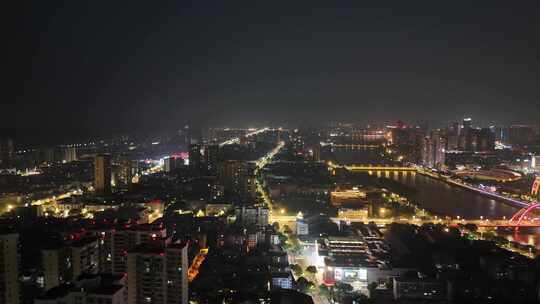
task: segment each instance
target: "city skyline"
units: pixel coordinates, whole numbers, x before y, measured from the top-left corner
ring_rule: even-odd
[[[0,304],[249,304],[253,303],[338,304],[519,304],[540,303],[540,45],[539,1],[336,1],[319,0],[303,1],[27,1],[20,2],[7,44],[7,97],[0,107]]]

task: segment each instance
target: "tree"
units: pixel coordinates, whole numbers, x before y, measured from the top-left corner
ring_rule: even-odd
[[[311,293],[315,292],[315,285],[312,281],[308,281],[306,288],[305,293]]]
[[[368,284],[367,288],[369,292],[369,297],[374,297],[375,295],[376,289],[378,285],[376,282],[371,282],[373,283]]]
[[[505,246],[509,244],[509,240],[501,236],[495,236],[494,240],[498,245],[502,245]]]
[[[346,296],[353,291],[353,289],[352,285],[345,283],[338,282],[334,285],[335,297],[339,300],[337,301],[342,302],[344,297]]]
[[[318,291],[321,296],[327,298],[330,296],[330,291],[326,285],[322,284],[320,284],[318,288]]]
[[[283,228],[283,232],[288,235],[292,234],[292,230],[291,229],[288,225],[284,225]]]
[[[353,287],[352,285],[346,283],[342,283],[338,282],[339,283],[336,283],[335,287],[339,292],[348,293],[352,292],[354,288]]]
[[[312,293],[316,291],[315,285],[313,282],[309,281],[304,277],[300,277],[296,282],[296,286],[298,291],[305,293]]]
[[[299,277],[296,282],[296,287],[298,291],[303,292],[305,293],[308,287],[308,285],[309,281],[305,278],[303,277]]]
[[[289,237],[286,243],[289,245],[288,250],[296,254],[300,253],[301,249],[300,243],[297,237],[293,235],[289,235]]]
[[[465,224],[465,228],[470,231],[472,232],[476,232],[478,229],[477,225],[473,224]]]
[[[279,240],[281,245],[285,246],[288,239],[289,238],[285,235],[281,233],[279,233],[278,236]],[[285,247],[284,249],[286,249]]]
[[[306,268],[306,272],[313,273],[311,274],[316,274],[317,272],[317,268],[315,266],[311,265],[307,267]]]
[[[313,280],[314,280],[317,273],[317,268],[315,266],[311,265],[307,267],[306,266],[305,273],[307,273],[312,281]]]
[[[295,275],[295,276],[299,277],[303,275],[303,272],[301,267],[297,264],[291,264],[290,267],[291,269]]]

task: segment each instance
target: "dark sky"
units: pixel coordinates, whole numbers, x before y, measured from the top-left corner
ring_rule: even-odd
[[[46,1],[25,1],[10,47],[15,51],[8,59],[13,83],[7,90],[15,92],[15,98],[3,98],[0,126],[5,132],[17,132],[13,137],[44,137],[83,136],[143,129],[176,128],[185,123],[247,125],[259,122],[292,122],[343,119],[361,121],[392,120],[451,120],[470,115],[480,121],[515,122],[534,122],[540,120],[540,3],[535,1],[316,1]]]

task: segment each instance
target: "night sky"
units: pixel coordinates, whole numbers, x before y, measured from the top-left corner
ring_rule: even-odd
[[[540,121],[540,2],[535,1],[241,1],[47,1],[24,1],[23,16],[15,23],[15,34],[8,45],[15,52],[8,60],[14,98],[3,98],[0,128],[13,137],[41,139],[97,135],[127,131],[178,128],[184,124],[224,124],[236,126],[274,122],[317,122],[338,119],[371,122],[379,120],[432,121],[446,122],[470,115],[477,120],[507,123]]]

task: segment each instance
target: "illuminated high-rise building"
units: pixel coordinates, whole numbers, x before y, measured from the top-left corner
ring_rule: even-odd
[[[202,161],[201,146],[198,144],[190,144],[188,154],[189,152],[189,165],[192,167],[199,167],[202,165]]]
[[[163,243],[166,235],[166,230],[162,226],[147,224],[143,224],[132,227],[127,227],[124,229],[119,229],[113,232],[111,236],[111,250],[110,248],[111,256],[111,267],[113,273],[124,273],[127,268],[127,252],[136,246],[142,244]]]
[[[253,167],[252,169],[246,161],[230,160],[227,161],[220,162],[218,172],[218,179],[222,185],[224,185],[226,190],[231,192],[233,194],[237,195],[241,198],[247,200],[252,199],[256,192],[255,176],[253,174]]]
[[[512,125],[509,130],[509,140],[511,144],[516,145],[521,145],[519,146],[530,144],[534,136],[534,131],[532,127],[524,125]]]
[[[493,151],[495,147],[495,135],[491,129],[489,128],[483,128],[478,131],[477,140],[478,142],[477,147],[477,151],[482,151],[484,152],[489,151]]]
[[[133,177],[135,176],[136,172],[136,162],[132,161],[128,159],[121,159],[118,164],[118,167],[116,171],[116,186],[127,188],[130,188],[132,185]]]
[[[76,148],[74,147],[64,147],[61,152],[62,152],[62,162],[69,162],[76,161],[77,159],[77,155]]]
[[[68,249],[60,245],[44,248],[41,252],[44,282],[44,289],[48,290],[68,281],[72,279],[69,275],[71,268],[71,264]]]
[[[472,119],[470,118],[464,118],[462,124],[462,130],[461,134],[467,134],[467,133],[472,127]]]
[[[106,154],[99,154],[95,156],[94,163],[94,186],[95,192],[99,194],[106,195],[111,193],[111,159],[110,155]]]
[[[19,267],[19,254],[18,246],[19,234],[15,233],[0,231],[0,303],[5,303],[16,304],[21,303],[20,298]]]
[[[217,174],[218,165],[219,157],[219,145],[207,145],[205,148],[204,156],[206,167],[209,173],[213,174]]]
[[[178,243],[165,246],[145,244],[136,247],[129,251],[127,255],[127,270],[128,304],[145,304],[149,303],[160,304],[188,304],[188,243]]]
[[[507,127],[495,127],[493,131],[495,136],[495,140],[504,143],[508,143],[509,137],[509,128]]]
[[[422,150],[422,164],[427,167],[442,169],[445,165],[445,152],[446,142],[444,138],[439,130],[433,130],[429,136],[424,137],[423,141]]]
[[[313,148],[313,159],[316,163],[317,162],[321,161],[321,145],[319,144],[315,144]]]
[[[73,280],[83,273],[93,273],[99,271],[99,247],[97,237],[85,237],[85,238],[74,240],[64,244],[58,244],[42,249],[41,254],[44,279],[44,289],[48,290],[62,284]]]
[[[405,161],[416,163],[422,163],[422,155],[423,141],[425,137],[425,133],[422,129],[413,127],[402,127],[400,128],[393,128],[390,132],[390,140],[393,148],[399,155],[403,156]]]
[[[175,170],[179,167],[184,164],[184,160],[180,158],[173,156],[169,156],[164,158],[164,171],[167,172],[171,172]]]

